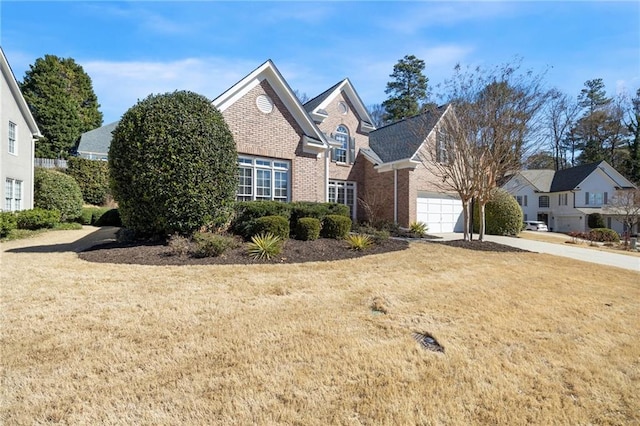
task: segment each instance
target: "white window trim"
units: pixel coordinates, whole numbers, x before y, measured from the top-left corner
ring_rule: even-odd
[[[343,186],[345,190],[344,202],[340,204],[343,204],[351,207],[351,215],[354,220],[357,216],[357,183],[353,181],[349,181],[335,180],[330,179],[328,183],[327,198],[327,202],[334,202],[338,203],[337,199],[338,187]],[[353,205],[349,205],[347,202],[348,198],[347,193],[348,188],[349,189],[353,190]],[[330,191],[331,188],[335,188],[334,193],[336,196],[335,200],[331,200],[329,197]]]
[[[18,125],[11,121],[9,121],[7,138],[8,136],[8,153],[12,155],[18,155]],[[13,138],[11,138],[12,126],[13,128]]]
[[[22,210],[23,196],[24,188],[23,181],[17,179],[9,178],[5,178],[5,192],[4,211],[18,211]],[[19,194],[19,198],[15,196]]]
[[[239,193],[239,181],[236,193],[236,199],[241,200],[271,200],[287,202],[291,200],[291,164],[289,160],[239,155],[238,158],[238,169],[247,169],[251,170],[251,193]],[[258,171],[270,171],[270,186],[269,188],[270,194],[268,198],[257,195]],[[286,197],[276,196],[276,180],[276,173],[286,173]]]

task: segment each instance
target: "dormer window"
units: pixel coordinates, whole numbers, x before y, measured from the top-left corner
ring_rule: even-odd
[[[332,161],[339,163],[349,164],[353,164],[355,160],[355,138],[350,137],[348,128],[343,125],[339,125],[336,130],[333,136],[333,139],[340,144],[332,149]]]

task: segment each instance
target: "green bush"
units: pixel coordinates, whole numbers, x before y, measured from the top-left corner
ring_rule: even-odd
[[[95,225],[95,222],[106,212],[111,209],[104,207],[83,207],[81,214],[76,220],[79,223],[83,225]]]
[[[100,210],[95,212],[92,221],[94,226],[101,227],[106,226],[110,226],[121,227],[122,223],[118,207],[113,209],[106,209],[106,211]]]
[[[490,200],[485,206],[485,233],[489,235],[517,235],[522,230],[523,218],[523,214],[521,209],[514,197],[505,190],[499,188],[494,191]],[[474,210],[473,214],[474,224],[474,232],[479,232],[480,224],[480,215],[478,203],[474,203]]]
[[[17,217],[15,213],[11,212],[0,212],[0,238],[4,238],[13,230],[17,228]]]
[[[83,203],[82,194],[79,186],[73,177],[61,172],[52,169],[36,168],[34,174],[34,207],[49,210],[56,210],[60,212],[60,220],[65,221],[75,220],[81,215]]]
[[[412,223],[411,223],[409,228],[411,233],[412,233],[418,237],[421,238],[425,236],[428,230],[428,225],[423,222],[414,222]]]
[[[587,219],[588,225],[589,228],[594,229],[599,229],[606,228],[605,222],[604,219],[600,213],[593,213],[588,215]]]
[[[291,216],[291,204],[275,201],[242,201],[234,203],[234,218],[231,225],[232,232],[248,239],[255,234],[253,230],[256,219],[267,216],[281,216],[287,219]]]
[[[588,238],[590,241],[605,242],[620,242],[620,238],[619,234],[615,231],[611,229],[605,228],[597,228],[591,230],[588,234]]]
[[[297,224],[295,229],[295,233],[296,239],[304,241],[310,241],[318,239],[319,235],[320,235],[321,223],[319,219],[312,217],[302,217],[297,220]]]
[[[39,208],[37,208],[30,210],[24,210],[17,213],[17,227],[20,229],[35,230],[43,228],[53,228],[60,222],[61,216],[60,212],[56,210],[47,210]]]
[[[258,218],[253,221],[253,226],[251,232],[252,235],[271,233],[283,240],[287,239],[289,237],[290,231],[289,221],[283,216],[273,215],[275,216],[266,216]]]
[[[346,238],[349,233],[351,228],[352,222],[350,218],[342,215],[327,215],[323,220],[321,233],[323,237],[327,238],[340,239]]]
[[[109,185],[109,174],[108,163],[104,161],[89,160],[81,157],[70,157],[67,161],[68,167],[65,172],[73,177],[79,185],[85,203],[95,205],[101,205],[105,204],[110,194]]]
[[[215,257],[219,256],[229,249],[237,247],[238,245],[237,241],[231,237],[223,235],[210,233],[201,233],[199,232],[194,234],[193,239],[195,243],[195,248],[193,252],[193,256],[198,258],[211,257]]]
[[[237,187],[237,154],[232,135],[221,113],[203,96],[188,91],[179,91],[160,95],[152,95],[137,103],[124,114],[114,132],[109,152],[109,164],[113,197],[118,203],[123,225],[140,235],[165,237],[174,233],[188,235],[205,226],[219,226],[226,222],[229,209],[235,198]]]
[[[301,218],[308,217],[317,219],[321,221],[328,215],[332,214],[350,217],[350,211],[349,207],[343,204],[333,203],[327,203],[309,202],[303,201],[305,202],[296,202],[290,203],[291,214],[290,215],[290,224],[292,229],[297,229],[297,221]]]

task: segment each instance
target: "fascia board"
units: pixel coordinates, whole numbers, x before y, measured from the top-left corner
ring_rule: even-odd
[[[402,159],[387,163],[383,163],[373,168],[380,172],[383,172],[401,169],[415,169],[421,162],[410,158],[406,159]]]
[[[10,89],[11,93],[17,104],[20,111],[28,125],[31,133],[34,138],[40,138],[42,135],[23,95],[20,89],[3,50],[0,47],[0,52],[1,60],[0,65],[2,69],[2,73]]]

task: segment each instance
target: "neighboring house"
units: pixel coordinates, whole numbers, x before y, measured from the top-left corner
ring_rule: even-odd
[[[118,124],[118,121],[111,123],[84,133],[81,136],[74,154],[80,157],[93,160],[99,160],[106,161],[108,157],[108,152],[113,132]]]
[[[524,220],[539,220],[545,222],[550,230],[558,232],[581,231],[588,230],[588,214],[601,213],[608,228],[620,233],[624,231],[620,216],[607,207],[616,191],[632,190],[636,187],[605,161],[601,161],[558,171],[548,170],[524,170],[513,175],[502,187],[513,195],[523,210]]]
[[[364,219],[369,215],[405,226],[415,221],[424,221],[432,232],[461,231],[461,203],[454,195],[442,194],[422,161],[425,151],[435,147],[439,118],[448,111],[446,107],[375,130],[370,115],[349,79],[344,79],[303,105],[273,63],[269,59],[212,101],[222,113],[234,137],[238,154],[239,182],[237,200],[262,200],[336,202],[349,206],[353,219]],[[82,135],[77,153],[107,154],[115,122]]]
[[[0,196],[2,200],[1,211],[15,211],[33,208],[34,196],[33,184],[35,139],[42,136],[23,96],[3,50],[0,47],[0,66],[2,77],[0,119],[0,133],[1,137],[0,152],[0,178],[3,182],[0,188]]]

